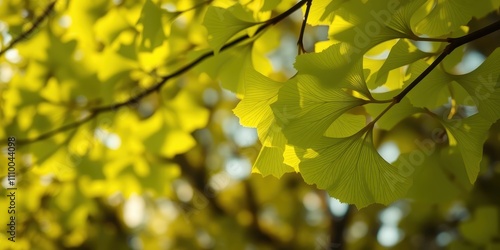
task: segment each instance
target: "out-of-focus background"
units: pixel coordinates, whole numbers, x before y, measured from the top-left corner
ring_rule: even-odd
[[[256,130],[242,126],[232,110],[237,105],[239,96],[221,87],[221,81],[238,81],[242,65],[249,62],[243,47],[207,60],[181,76],[168,81],[162,90],[118,109],[100,114],[89,121],[39,141],[22,142],[27,138],[34,138],[86,116],[89,108],[124,101],[154,84],[162,76],[186,64],[207,48],[207,31],[201,24],[208,4],[229,7],[237,1],[198,1],[58,0],[51,14],[20,42],[0,57],[0,138],[15,137],[22,146],[16,146],[15,157],[15,242],[9,241],[10,212],[8,149],[4,146],[0,160],[1,193],[0,204],[0,249],[326,249],[500,249],[499,213],[500,197],[500,124],[494,124],[485,146],[481,172],[474,187],[461,187],[458,182],[436,183],[429,177],[429,200],[417,201],[410,199],[400,200],[388,206],[372,205],[360,211],[329,196],[326,192],[306,184],[298,173],[287,173],[281,179],[252,172],[252,167],[261,147]],[[261,71],[266,71],[276,80],[284,81],[295,74],[293,66],[297,52],[297,40],[303,13],[299,10],[266,32],[250,49],[264,64],[255,66]],[[2,49],[30,27],[52,1],[16,0],[0,1],[0,45]],[[407,118],[389,132],[380,132],[379,153],[388,161],[396,160],[406,137],[422,138],[436,125],[420,118]],[[499,32],[467,46],[460,64],[454,68],[459,74],[474,70],[498,46]],[[240,1],[242,7],[259,8],[265,3],[274,6],[261,20],[283,13],[296,2],[288,1]],[[306,27],[304,42],[306,51],[314,51],[316,42],[328,40],[328,26]],[[470,22],[470,30],[478,29],[498,19],[498,12]],[[423,42],[416,45],[423,50],[432,50],[432,45]],[[157,20],[163,27],[150,28]],[[430,176],[444,173],[429,171]]]

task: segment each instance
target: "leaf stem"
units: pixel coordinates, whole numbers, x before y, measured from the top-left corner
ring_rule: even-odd
[[[420,41],[435,42],[447,42],[447,43],[451,42],[450,38],[431,38],[423,37],[413,36],[409,39],[416,41]]]

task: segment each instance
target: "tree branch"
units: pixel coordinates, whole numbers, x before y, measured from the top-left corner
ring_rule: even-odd
[[[17,140],[19,147],[32,143],[43,140],[47,139],[59,133],[76,128],[85,123],[91,120],[98,115],[96,114],[98,113],[91,113],[91,114],[84,118],[78,121],[64,125],[58,128],[40,135],[40,136],[33,138],[19,139]]]
[[[369,124],[363,129],[365,129],[370,126],[373,126],[375,122],[379,119],[390,109],[396,104],[398,103],[415,87],[436,67],[454,50],[459,47],[465,44],[478,39],[482,37],[490,34],[496,31],[500,30],[500,21],[496,22],[476,31],[458,38],[451,38],[447,39],[450,43],[446,46],[442,53],[415,79],[404,89],[397,95],[393,99],[391,104]]]
[[[305,28],[306,26],[309,13],[312,4],[312,0],[308,0],[307,3],[305,12],[299,36],[297,46],[298,44],[298,54],[306,53],[306,51],[303,44],[303,39]]]
[[[151,87],[125,101],[112,104],[100,107],[90,109],[91,115],[83,119],[63,126],[59,128],[41,135],[32,139],[22,139],[18,140],[18,144],[26,144],[31,143],[49,138],[60,132],[75,128],[97,116],[98,114],[111,111],[115,111],[122,107],[133,104],[152,93],[160,90],[168,80],[180,76],[208,58],[213,57],[215,52],[211,51],[202,55],[190,63],[184,66],[172,73],[161,78],[159,82]],[[221,48],[221,52],[233,47],[242,42],[257,36],[269,27],[278,23],[300,8],[311,0],[302,0],[283,13],[263,23],[256,31],[252,37],[247,34],[239,37],[228,43]]]
[[[36,28],[47,18],[52,11],[55,5],[56,1],[57,0],[55,0],[48,5],[43,12],[34,22],[30,28],[26,31],[22,33],[16,38],[10,42],[7,46],[0,51],[0,57],[8,50],[15,46],[18,43],[27,37],[32,33],[33,33]]]

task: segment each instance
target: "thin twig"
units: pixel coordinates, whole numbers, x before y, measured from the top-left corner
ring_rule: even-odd
[[[307,3],[305,12],[298,40],[297,44],[298,46],[298,54],[306,53],[303,42],[303,38],[307,22],[310,9],[312,4],[312,0],[308,0]]]
[[[28,139],[21,139],[17,140],[19,146],[25,145],[31,143],[47,139],[59,133],[72,129],[76,128],[85,123],[91,120],[98,115],[96,114],[98,113],[91,113],[91,114],[84,118],[84,119],[65,125],[53,130],[40,135],[40,136],[34,138]]]
[[[402,91],[397,95],[393,98],[393,102],[380,114],[368,125],[372,125],[379,119],[391,108],[398,103],[415,87],[435,68],[454,50],[459,47],[465,44],[478,39],[482,37],[490,34],[496,31],[500,30],[500,21],[496,22],[476,31],[458,38],[449,38],[450,44],[448,44],[440,55],[415,79]]]
[[[16,38],[10,42],[7,46],[0,51],[0,57],[7,51],[13,47],[18,43],[30,35],[49,15],[52,11],[55,5],[56,1],[52,1],[46,8],[41,15],[37,18],[29,29],[21,34]]]

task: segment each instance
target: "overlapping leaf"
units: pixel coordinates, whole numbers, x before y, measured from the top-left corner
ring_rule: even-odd
[[[254,172],[258,172],[265,176],[270,174],[280,178],[284,173],[293,171],[293,168],[284,164],[284,159],[283,155],[285,150],[286,139],[282,133],[281,128],[277,125],[272,111],[270,105],[276,101],[278,92],[283,85],[283,83],[276,82],[262,75],[249,66],[245,72],[244,76],[245,82],[244,98],[233,111],[240,119],[240,123],[245,126],[253,127],[257,128],[259,138],[262,144],[262,148],[253,166]]]
[[[432,2],[428,2],[428,6],[431,9],[427,16],[416,26],[416,31],[422,34],[425,34],[434,37],[448,34],[457,29],[462,25],[466,25],[473,16],[479,18],[485,15],[492,9],[498,8],[500,3],[495,0],[489,1],[489,0],[478,2],[474,0],[464,0],[460,1],[444,0]]]
[[[439,119],[448,132],[450,144],[452,145],[456,145],[459,151],[465,166],[470,182],[474,183],[478,175],[483,154],[483,145],[488,135],[488,131],[492,123],[478,114],[462,119],[456,120]]]
[[[252,26],[257,23],[242,20],[237,17],[230,11],[226,9],[214,6],[210,6],[206,12],[205,16],[204,23],[208,31],[209,37],[209,44],[213,49],[215,53],[218,53],[225,43],[235,35],[241,31]]]
[[[337,14],[353,25],[351,28],[333,34],[334,38],[339,41],[350,43],[362,53],[363,53],[379,43],[396,38],[411,38],[413,34],[410,24],[411,19],[414,13],[421,5],[425,1],[419,0],[402,2],[400,1],[384,1],[382,0],[368,1],[355,0],[357,1],[349,1],[341,6]]]
[[[469,93],[470,97],[467,99],[461,101],[467,105],[478,105],[479,114],[489,121],[494,122],[500,119],[500,69],[498,66],[498,62],[500,59],[500,49],[496,49],[476,70],[464,75],[449,75],[449,77],[457,82]]]
[[[316,184],[319,188],[327,190],[330,195],[337,198],[343,202],[355,204],[359,209],[373,203],[388,204],[403,197],[406,193],[411,184],[411,179],[400,174],[398,169],[385,161],[378,153],[373,145],[373,138],[372,129],[369,128],[346,138],[323,138],[317,141],[313,148],[315,154],[306,155],[299,165],[300,172],[307,183],[312,184]]]
[[[319,79],[312,75],[297,75],[295,81],[288,82],[279,92],[278,101],[272,105],[273,110],[275,114],[285,114],[281,116],[276,115],[278,122],[282,127],[285,135],[289,143],[303,148],[307,148],[317,140],[321,139],[332,123],[344,113],[353,108],[364,104],[368,101],[353,96],[342,89],[332,89],[326,88],[320,83]]]

